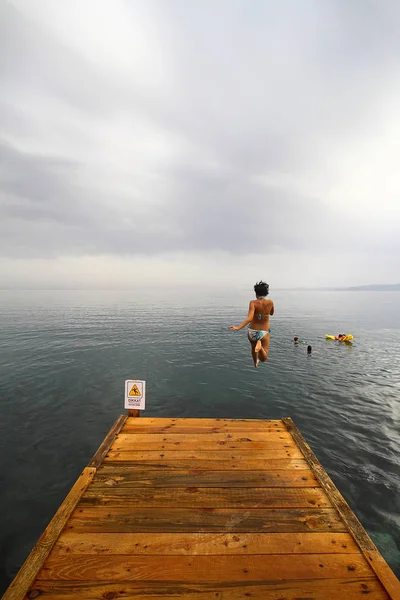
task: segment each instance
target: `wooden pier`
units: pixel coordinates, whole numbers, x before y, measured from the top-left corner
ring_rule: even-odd
[[[5,594],[3,600],[43,599],[48,600],[176,599],[201,600],[351,600],[368,598],[372,600],[400,600],[400,584],[337,489],[327,475],[291,419],[275,421],[251,420],[142,418],[121,416],[75,484]]]

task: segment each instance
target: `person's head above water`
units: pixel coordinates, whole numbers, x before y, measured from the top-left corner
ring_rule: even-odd
[[[266,282],[260,281],[254,285],[254,290],[257,297],[264,297],[268,295],[269,291],[269,286]]]

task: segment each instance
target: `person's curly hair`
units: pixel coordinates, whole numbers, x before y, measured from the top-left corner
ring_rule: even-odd
[[[257,296],[266,297],[269,293],[269,284],[266,283],[262,281],[260,281],[254,285],[254,290]]]

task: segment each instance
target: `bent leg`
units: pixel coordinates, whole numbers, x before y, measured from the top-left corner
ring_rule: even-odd
[[[254,342],[250,339],[249,335],[248,337],[251,347],[251,352],[255,368],[256,367],[257,367],[259,363],[259,353],[255,350],[256,344],[256,342]]]
[[[262,345],[262,349],[260,352],[260,358],[263,362],[267,360],[268,358],[269,347],[270,341],[270,335],[268,332],[262,339],[261,341]]]
[[[260,362],[265,362],[267,360],[268,356],[267,352],[265,351],[263,347],[262,346],[258,354],[259,358],[262,361]]]

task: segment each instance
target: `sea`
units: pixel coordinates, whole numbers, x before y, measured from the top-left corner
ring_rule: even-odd
[[[400,577],[400,292],[333,292],[279,291],[270,294],[275,304],[268,362],[254,369],[245,330],[234,332],[228,327],[245,319],[252,290],[200,288],[162,289],[120,290],[0,290],[0,593],[7,587],[75,481],[118,416],[124,412],[124,380],[139,379],[146,380],[146,407],[143,416],[281,419],[291,417],[395,573]],[[354,334],[352,345],[325,340],[325,334]],[[294,346],[293,337],[298,335],[304,343]],[[307,352],[307,344],[312,346],[311,356]]]

